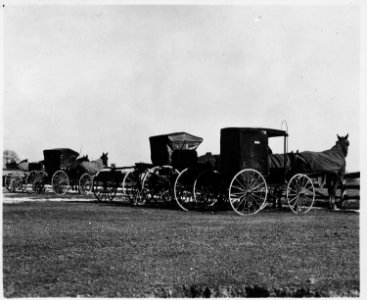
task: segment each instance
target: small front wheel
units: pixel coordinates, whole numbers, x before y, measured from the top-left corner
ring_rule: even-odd
[[[315,191],[313,183],[311,179],[307,175],[303,174],[295,174],[290,180],[287,187],[287,200],[290,208],[294,213],[299,214],[305,214],[310,211],[313,205],[315,197]]]
[[[59,195],[64,195],[67,191],[68,190],[70,185],[69,178],[66,172],[62,170],[59,170],[55,172],[52,178],[52,186],[55,193]]]
[[[193,207],[195,203],[195,200],[193,196],[193,186],[196,175],[196,171],[190,168],[186,168],[180,172],[175,181],[174,188],[174,197],[178,205],[182,210],[187,211]]]
[[[174,184],[179,172],[171,166],[167,165],[153,167],[146,172],[142,182],[142,199],[145,203],[149,203],[153,202],[158,203],[170,203],[174,197],[173,192]]]
[[[45,191],[45,186],[47,177],[47,173],[45,171],[39,170],[34,170],[29,173],[29,174],[26,180],[26,184],[27,188],[25,189],[29,192],[42,193]]]
[[[14,192],[13,185],[13,173],[10,173],[6,174],[4,182],[6,189],[10,192]]]
[[[115,198],[117,191],[118,186],[118,182],[116,181],[112,178],[108,179],[107,178],[99,179],[98,174],[94,177],[93,184],[93,191],[94,195],[99,202],[111,201]]]
[[[230,184],[229,191],[229,195],[230,203],[233,209],[237,214],[242,215],[253,215],[257,213],[265,207],[266,202],[267,198],[268,190],[266,182],[264,178],[258,170],[252,169],[244,169],[237,173],[233,178]]]
[[[91,175],[89,173],[86,173],[82,174],[79,180],[79,192],[82,194],[89,194],[92,190],[93,179]]]
[[[125,174],[122,184],[122,187],[123,195],[126,196],[133,205],[136,205],[140,203],[140,199],[141,181],[142,174],[137,170],[131,170]]]

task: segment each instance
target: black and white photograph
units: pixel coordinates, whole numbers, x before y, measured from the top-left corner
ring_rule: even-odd
[[[363,251],[365,242],[363,212],[363,176],[367,161],[363,152],[366,146],[365,114],[366,28],[366,6],[360,1],[206,1],[58,1],[34,0],[27,2],[14,0],[1,2],[1,128],[3,159],[2,180],[2,296],[6,298],[270,298],[320,297],[327,298],[360,298],[364,293]]]

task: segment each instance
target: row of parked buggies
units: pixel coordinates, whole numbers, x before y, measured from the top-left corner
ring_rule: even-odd
[[[216,155],[209,153],[198,157],[197,149],[204,139],[185,132],[179,132],[149,137],[152,163],[136,163],[132,166],[117,167],[108,165],[107,154],[103,154],[97,161],[89,161],[88,156],[79,157],[79,152],[63,148],[44,150],[44,161],[37,163],[29,163],[26,170],[19,170],[7,175],[4,185],[11,191],[27,191],[41,193],[51,189],[57,194],[62,195],[73,189],[81,193],[93,193],[98,201],[113,201],[117,195],[129,200],[133,205],[164,204],[174,204],[184,211],[203,208],[229,207],[241,215],[254,215],[269,205],[281,204],[288,207],[295,213],[307,213],[312,207],[316,196],[311,174],[299,173],[291,167],[292,162],[286,152],[288,134],[282,130],[263,128],[231,128],[222,128],[220,140],[220,154]],[[284,154],[272,154],[267,141],[274,137],[284,137]]]

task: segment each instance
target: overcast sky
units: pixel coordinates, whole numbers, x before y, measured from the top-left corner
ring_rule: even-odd
[[[331,148],[336,142],[336,136],[349,133],[350,147],[347,162],[347,171],[360,171],[359,150],[359,131],[360,23],[358,6],[270,6],[232,5],[207,6],[174,5],[58,6],[7,6],[4,10],[4,131],[3,148],[17,151],[20,157],[35,161],[43,159],[42,149],[61,147],[71,148],[96,160],[104,151],[109,153],[109,162],[121,166],[150,161],[149,136],[179,131],[184,131],[205,138],[198,150],[199,155],[209,152],[219,153],[221,128],[230,126],[280,128],[283,120],[287,121],[289,133],[289,151],[302,150],[322,151]]]

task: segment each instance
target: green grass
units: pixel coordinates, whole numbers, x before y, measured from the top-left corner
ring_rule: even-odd
[[[233,211],[213,213],[203,212],[182,212],[177,210],[109,205],[97,203],[79,203],[75,202],[61,203],[43,202],[39,203],[3,204],[3,254],[4,294],[8,297],[29,297],[88,296],[101,297],[174,296],[178,297],[209,296],[289,295],[356,296],[359,291],[359,215],[354,213],[332,212],[317,209],[302,217],[288,212],[264,211],[253,217],[239,217]]]

